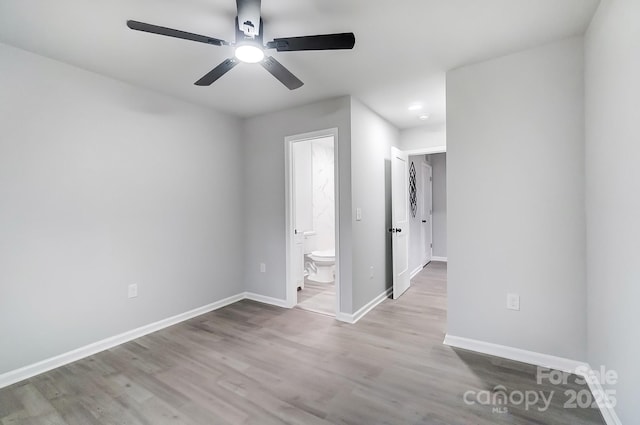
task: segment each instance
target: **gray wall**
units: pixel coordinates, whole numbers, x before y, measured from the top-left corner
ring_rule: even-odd
[[[584,359],[586,354],[586,322],[584,185],[583,38],[572,38],[566,40],[454,70],[447,74],[448,284],[448,334],[574,359]],[[521,295],[521,311],[506,310],[507,292]]]
[[[433,248],[432,256],[437,257],[447,258],[447,193],[446,170],[446,153],[428,155],[432,166],[433,178]]]
[[[640,298],[640,270],[637,257],[640,252],[640,195],[640,128],[637,121],[640,108],[640,3],[636,0],[605,0],[601,4],[586,36],[586,158],[587,256],[589,329],[588,359],[593,368],[603,365],[608,369],[617,371],[620,378],[618,383],[608,388],[617,391],[617,412],[624,424],[640,424],[640,412],[637,401],[638,392],[637,384],[640,380],[640,343],[636,328],[640,318],[637,302]]]
[[[242,292],[242,241],[236,230],[243,227],[241,198],[235,185],[240,179],[239,122],[225,116],[0,44],[0,94],[0,254],[0,374]],[[131,283],[139,284],[139,298],[127,300],[127,287]]]
[[[245,225],[244,230],[245,251],[244,260],[244,279],[246,290],[258,294],[283,300],[286,298],[285,173],[285,137],[332,128],[338,128],[339,172],[340,233],[341,291],[341,312],[352,313],[351,274],[351,161],[351,133],[350,114],[351,102],[349,97],[342,97],[252,118],[245,120],[243,127],[243,156]],[[259,266],[261,262],[266,263],[266,273],[260,273]]]
[[[244,123],[245,191],[244,195],[246,215],[245,236],[245,284],[248,291],[279,299],[286,298],[285,218],[284,161],[285,137],[334,127],[338,128],[340,227],[339,251],[341,268],[341,312],[351,314],[391,286],[389,238],[386,232],[390,218],[390,192],[389,169],[390,147],[398,144],[398,133],[396,129],[356,100],[349,97],[342,97],[248,119]],[[363,209],[363,221],[355,221],[355,206]],[[259,262],[267,263],[267,273],[259,273]],[[369,277],[374,266],[374,278]]]
[[[387,230],[391,224],[391,169],[390,154],[391,146],[397,147],[399,142],[399,134],[398,130],[358,101],[352,98],[351,105],[351,175],[353,246],[353,312],[357,311],[392,285],[391,235]],[[355,221],[355,208],[362,208],[362,221]],[[370,275],[373,267],[373,276]]]

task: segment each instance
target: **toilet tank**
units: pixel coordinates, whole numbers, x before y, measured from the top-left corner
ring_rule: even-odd
[[[304,233],[303,231],[304,237],[304,254],[309,254],[316,249],[316,242],[317,236],[315,231],[305,231]]]

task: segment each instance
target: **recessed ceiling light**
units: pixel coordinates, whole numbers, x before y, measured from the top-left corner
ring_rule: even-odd
[[[419,116],[419,119],[425,121],[423,120],[427,120],[430,116],[429,114],[424,114]]]
[[[423,107],[423,105],[419,103],[412,103],[408,108],[409,111],[417,111],[422,109]]]

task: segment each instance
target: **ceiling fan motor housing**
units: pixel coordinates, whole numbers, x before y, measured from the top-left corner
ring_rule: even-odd
[[[252,38],[262,36],[261,7],[261,0],[236,0],[237,6],[237,16],[236,25],[237,31],[243,34],[243,37]]]

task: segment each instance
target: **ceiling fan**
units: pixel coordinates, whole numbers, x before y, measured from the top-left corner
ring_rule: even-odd
[[[199,86],[209,86],[233,68],[240,62],[253,63],[259,63],[279,81],[291,90],[301,87],[304,83],[294,75],[274,58],[265,54],[265,50],[274,49],[279,52],[294,51],[352,49],[355,43],[355,37],[353,33],[345,33],[278,38],[263,45],[263,22],[261,18],[261,0],[236,0],[237,5],[236,28],[236,41],[232,42],[197,34],[132,20],[127,21],[127,25],[130,29],[219,46],[231,46],[236,48],[234,57],[227,59],[195,83]]]

